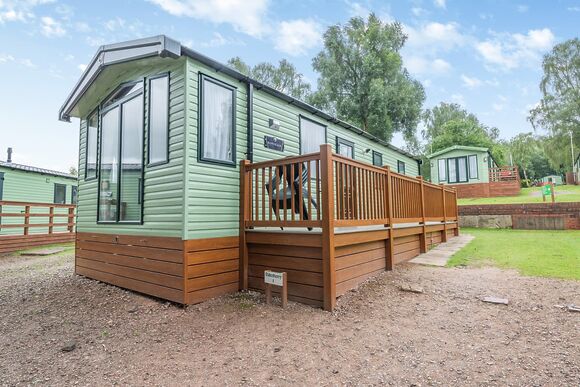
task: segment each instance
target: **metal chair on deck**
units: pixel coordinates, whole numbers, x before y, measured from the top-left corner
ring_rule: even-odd
[[[277,219],[280,219],[279,211],[284,209],[288,210],[292,210],[292,203],[294,203],[294,213],[300,214],[300,189],[302,189],[302,220],[309,220],[309,215],[308,211],[307,200],[310,199],[314,208],[318,210],[317,204],[309,190],[308,170],[306,165],[302,164],[302,174],[299,176],[299,163],[295,163],[276,167],[277,175],[275,174],[270,182],[266,184],[266,189],[270,197],[272,208]],[[294,167],[294,178],[292,181],[292,164]],[[312,227],[308,227],[308,230],[312,230]]]

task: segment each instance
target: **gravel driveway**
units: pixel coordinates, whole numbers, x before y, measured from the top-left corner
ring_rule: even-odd
[[[69,254],[38,258],[0,257],[0,385],[7,385],[314,385],[360,384],[413,385],[559,385],[578,386],[580,379],[580,314],[553,307],[557,304],[580,303],[580,282],[523,277],[514,272],[492,268],[454,269],[402,265],[341,298],[337,312],[330,313],[293,303],[286,309],[264,305],[262,296],[253,293],[235,295],[184,308],[73,275],[73,256]],[[510,298],[509,306],[482,303],[478,298],[489,295]],[[424,287],[424,294],[399,291],[400,284]]]

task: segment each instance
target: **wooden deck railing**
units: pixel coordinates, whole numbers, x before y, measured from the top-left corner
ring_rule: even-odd
[[[499,167],[489,168],[489,181],[492,182],[515,181],[519,181],[519,175],[517,166],[506,166],[504,167]]]
[[[62,232],[73,233],[75,224],[75,211],[76,205],[68,204],[38,203],[11,201],[0,201],[0,238],[4,235],[22,235],[26,236],[31,234],[31,229],[38,230],[38,233],[49,234],[55,233],[55,228],[63,228]],[[18,221],[6,221],[9,219],[18,219]]]
[[[323,227],[324,206],[332,205],[328,212],[335,227],[374,225],[391,225],[403,223],[424,223],[428,221],[444,222],[457,220],[456,190],[452,188],[426,182],[420,177],[411,177],[393,172],[387,167],[377,167],[332,153],[329,145],[322,145],[319,153],[254,163],[245,160],[241,162],[240,191],[241,228],[266,227]],[[332,190],[331,195],[325,202],[324,186]]]

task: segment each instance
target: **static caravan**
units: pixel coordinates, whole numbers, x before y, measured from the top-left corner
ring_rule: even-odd
[[[519,195],[520,189],[519,175],[516,166],[499,167],[493,158],[488,148],[471,146],[456,145],[431,154],[426,157],[430,160],[431,182],[449,185],[455,187],[460,198],[507,196]]]
[[[15,163],[12,159],[12,149],[8,148],[6,161],[0,161],[0,253],[17,250],[27,246],[75,240],[70,223],[74,223],[74,208],[78,198],[77,177],[67,173]]]
[[[309,234],[303,239],[320,238],[325,201],[320,182],[326,170],[322,171],[321,150],[327,146],[330,156],[372,169],[377,182],[389,171],[414,181],[419,172],[419,162],[417,158],[365,132],[198,53],[165,36],[101,46],[60,109],[59,118],[68,122],[72,116],[80,119],[79,194],[77,225],[76,273],[85,276],[183,304],[197,303],[212,297],[248,287],[249,270],[246,231],[273,228],[283,235],[296,227]],[[313,271],[304,284],[295,283],[296,273],[289,273],[290,297],[319,300],[321,271],[316,256],[312,254]],[[246,218],[256,203],[248,204],[248,186],[263,203],[259,216],[264,217],[267,200],[270,221],[252,226]],[[250,179],[248,170],[270,162],[277,163],[255,179]],[[354,198],[358,190],[349,188],[342,197]],[[454,210],[449,210],[449,223],[455,219]],[[379,192],[377,187],[373,192],[378,206]],[[302,293],[314,289],[306,298]],[[351,207],[348,214],[358,213]],[[384,215],[377,223],[385,223]]]

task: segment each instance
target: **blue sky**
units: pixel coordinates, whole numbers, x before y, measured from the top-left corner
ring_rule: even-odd
[[[516,1],[492,0],[469,1],[445,0],[353,1],[187,0],[126,0],[104,1],[38,0],[0,0],[0,160],[5,160],[5,147],[14,146],[14,161],[59,170],[66,170],[76,164],[78,149],[78,121],[68,124],[57,121],[58,109],[99,45],[153,35],[165,34],[211,57],[224,62],[230,57],[239,56],[251,64],[289,58],[315,87],[316,76],[311,67],[311,58],[321,49],[321,36],[327,26],[345,22],[354,15],[363,16],[373,11],[386,21],[401,21],[409,38],[403,53],[405,67],[425,86],[427,97],[424,107],[429,108],[443,101],[459,103],[479,117],[485,124],[498,127],[502,137],[507,139],[520,132],[533,131],[526,119],[527,112],[540,98],[538,84],[541,77],[541,58],[554,44],[578,36],[580,22],[580,1]],[[400,146],[402,141],[398,135],[393,142]]]

